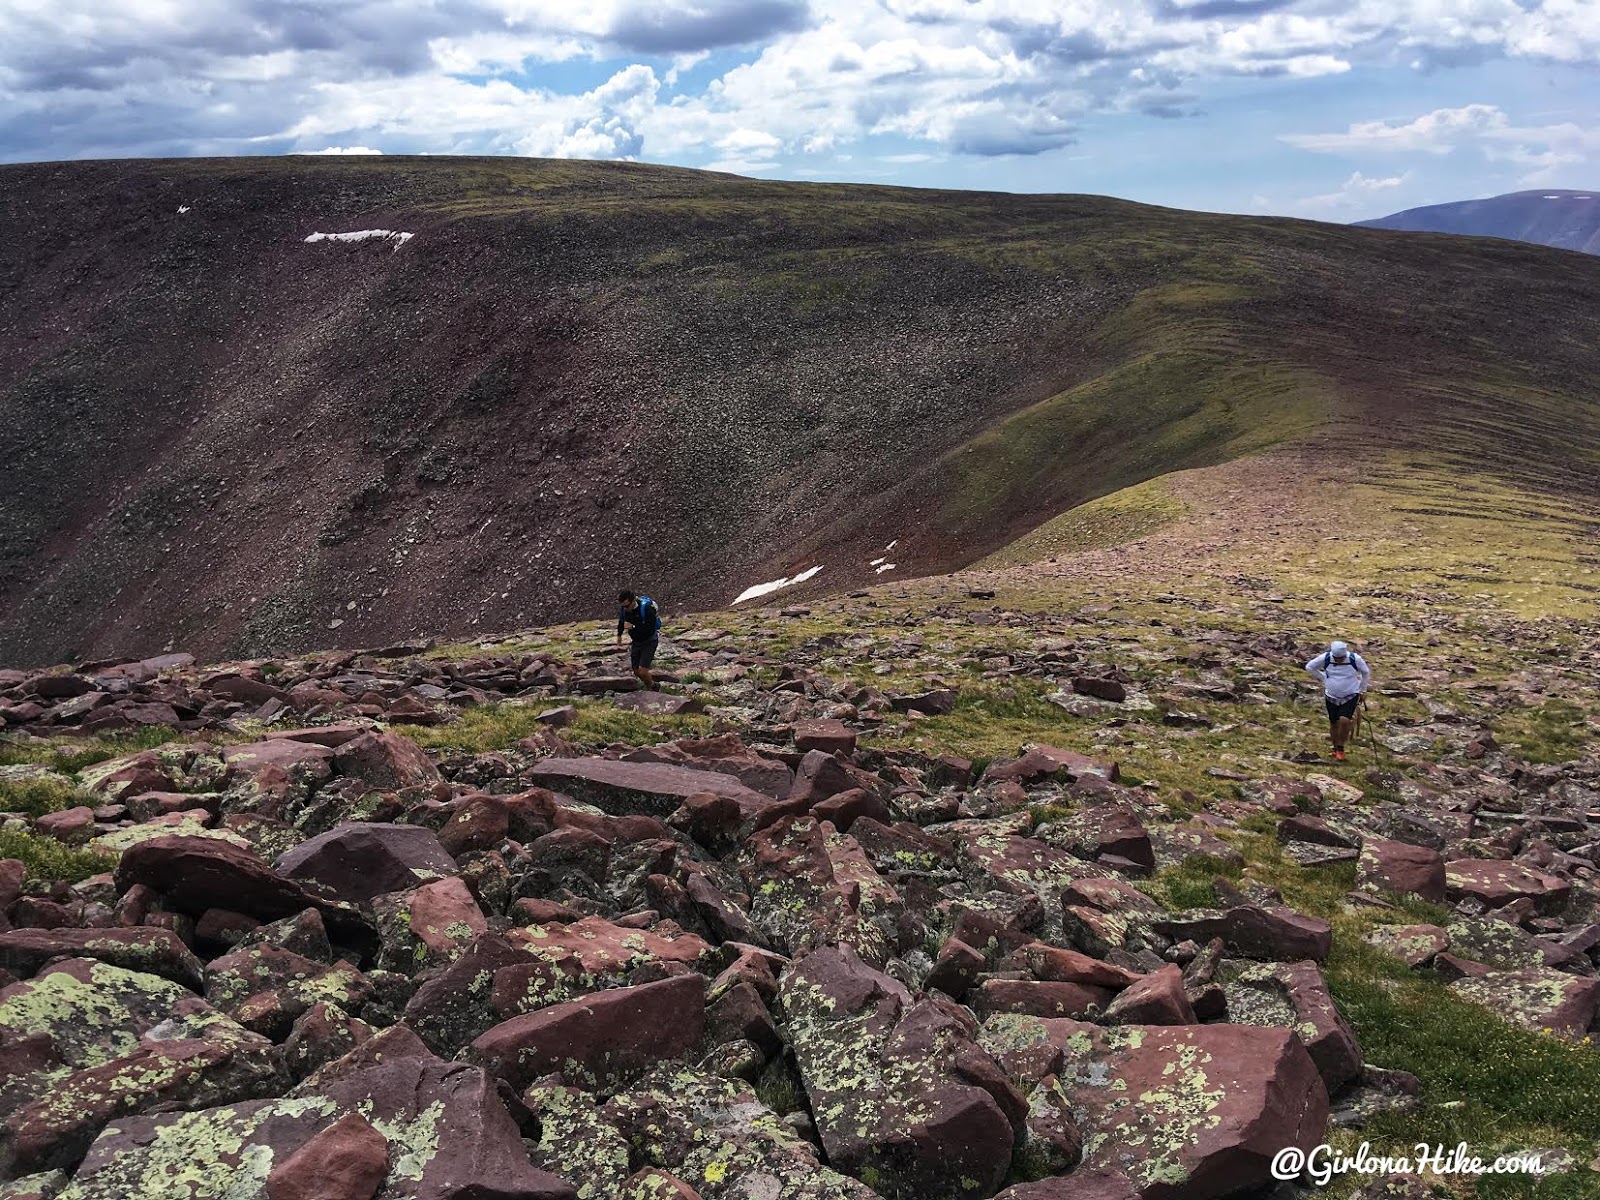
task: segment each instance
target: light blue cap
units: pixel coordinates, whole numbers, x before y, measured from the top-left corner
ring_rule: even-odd
[[[1336,659],[1342,660],[1348,656],[1349,650],[1347,643],[1340,641],[1335,641],[1330,644],[1329,651],[1330,656]]]

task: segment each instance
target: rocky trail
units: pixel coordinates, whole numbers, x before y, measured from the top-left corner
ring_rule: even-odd
[[[1278,1149],[1417,1139],[1465,1101],[1432,1073],[1465,1068],[1383,1007],[1425,1001],[1451,1026],[1547,1068],[1548,1119],[1501,1127],[1507,1140],[1539,1132],[1556,1191],[1478,1194],[1593,1195],[1600,1152],[1579,1095],[1562,1125],[1560,1087],[1593,1073],[1600,987],[1600,757],[1595,748],[1593,627],[1439,610],[1414,630],[1373,633],[1380,723],[1348,764],[1321,760],[1320,715],[1296,666],[1316,648],[1315,600],[1238,582],[1206,593],[1070,594],[1065,576],[1101,588],[1124,555],[1169,556],[1161,537],[1054,568],[961,575],[821,602],[668,621],[666,693],[637,692],[599,626],[572,626],[447,647],[424,643],[210,665],[180,654],[0,674],[0,1105],[0,1198],[426,1200],[871,1200],[1180,1200],[1309,1194],[1269,1171]],[[1424,1197],[1461,1180],[1351,1179],[1321,1194]]]

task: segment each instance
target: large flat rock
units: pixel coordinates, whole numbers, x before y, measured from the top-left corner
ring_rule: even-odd
[[[600,758],[548,759],[531,767],[524,775],[529,783],[565,793],[615,815],[642,814],[663,817],[671,814],[687,796],[710,793],[736,800],[743,809],[754,813],[774,802],[728,774],[663,763],[629,762]]]

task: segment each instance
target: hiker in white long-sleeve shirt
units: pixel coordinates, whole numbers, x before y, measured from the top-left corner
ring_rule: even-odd
[[[1356,712],[1370,686],[1371,672],[1367,662],[1343,641],[1333,641],[1327,651],[1316,656],[1306,663],[1306,670],[1320,679],[1323,684],[1333,746],[1333,757],[1338,760],[1345,759],[1345,747],[1350,737]]]

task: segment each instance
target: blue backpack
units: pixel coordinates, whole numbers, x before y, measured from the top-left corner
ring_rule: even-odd
[[[647,608],[649,609],[651,625],[647,632],[658,635],[662,627],[662,622],[657,604],[648,596],[640,596],[639,601],[639,624],[643,627]]]

